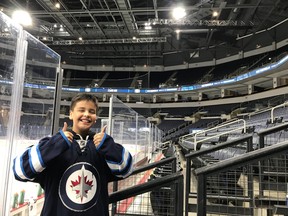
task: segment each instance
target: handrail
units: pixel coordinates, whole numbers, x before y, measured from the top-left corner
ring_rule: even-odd
[[[234,146],[240,143],[242,143],[250,140],[252,144],[252,140],[253,136],[252,135],[248,135],[240,138],[236,139],[226,142],[216,145],[213,146],[206,149],[200,149],[202,150],[192,152],[185,155],[185,158],[198,157],[196,156],[207,154],[223,148],[228,147],[233,145]],[[253,146],[247,146],[247,150],[250,151],[252,147]]]
[[[243,119],[237,119],[234,121],[226,123],[228,124],[219,125],[215,127],[205,130],[200,131],[195,133],[195,137],[196,136],[200,134],[215,130],[216,129],[217,129],[230,125],[235,123],[240,122],[242,121],[244,126],[246,126],[246,121]]]
[[[224,127],[228,125],[230,125],[236,123],[240,121],[243,121],[244,127],[244,134],[246,131],[246,121],[243,119],[235,119],[234,121],[230,121],[227,123],[228,122],[219,125],[212,128],[211,128],[204,130],[199,131],[199,132],[187,134],[183,136],[182,135],[179,139],[179,142],[183,142],[183,141],[185,138],[195,136],[197,134],[201,134],[201,133],[210,131],[214,130],[218,128]]]
[[[191,184],[190,180],[191,176],[191,162],[192,158],[200,157],[202,155],[206,155],[212,152],[214,152],[218,150],[227,148],[245,142],[247,143],[247,150],[248,152],[253,150],[253,135],[247,135],[233,140],[218,144],[219,145],[214,145],[211,147],[203,149],[198,150],[185,155],[186,161],[186,179],[185,183],[186,187],[185,192],[185,205],[187,206],[189,202],[189,196]],[[188,216],[188,209],[186,209],[185,212],[185,216]]]
[[[274,119],[273,115],[274,109],[284,106],[288,104],[288,102],[285,102],[281,104],[271,108],[272,107],[267,107],[263,109],[256,111],[255,111],[251,113],[247,113],[247,114],[249,117],[249,118],[254,115],[257,115],[262,113],[269,112],[269,110],[271,114],[269,115],[272,117],[270,117],[272,121],[270,122],[273,123],[273,119]]]
[[[221,137],[219,136],[224,135],[228,133],[229,133],[242,129],[242,127],[238,128],[224,132],[216,134],[217,135],[210,136],[208,137],[197,141],[197,138],[195,134],[194,139],[194,149],[196,152],[197,148],[197,143],[206,141],[216,137]]]
[[[207,208],[206,207],[207,198],[206,189],[207,177],[212,175],[216,173],[216,174],[227,171],[232,170],[240,166],[248,165],[257,162],[261,161],[269,157],[282,153],[286,153],[288,150],[288,141],[285,141],[263,148],[258,149],[247,153],[218,162],[207,166],[196,169],[194,173],[197,175],[198,182],[197,185],[197,194],[198,192],[197,201],[198,205],[197,210],[197,215],[206,215]],[[250,187],[250,202],[251,200],[250,206],[254,205],[253,204],[253,189],[254,187],[252,181],[253,176],[249,175],[248,176],[251,180],[249,185],[248,183],[248,187]],[[250,165],[247,169],[251,169]]]
[[[172,182],[182,178],[183,180],[183,175],[179,172],[177,173],[173,173],[169,175],[161,177],[162,178],[154,179],[153,181],[149,181],[145,183],[139,185],[133,186],[123,190],[111,193],[109,196],[109,203],[114,203],[130,197],[133,197],[137,195],[145,193],[151,191],[151,189],[155,188],[159,188],[164,186]]]
[[[262,130],[257,133],[259,136],[262,136],[273,133],[274,132],[275,132],[286,129],[288,128],[288,123],[284,123],[267,129]]]
[[[274,111],[276,108],[285,107],[287,104],[288,106],[288,102],[283,102],[285,103],[276,106],[271,109],[271,116],[270,114],[271,118],[271,123],[274,123]]]
[[[211,126],[215,127],[213,126],[219,124],[219,120],[216,120],[207,124],[207,128],[211,128],[209,127]]]
[[[247,115],[249,118],[250,120],[251,116],[258,115],[262,113],[269,112],[271,109],[271,107],[266,107],[260,110],[255,111],[251,113],[247,113]]]
[[[164,159],[163,159],[159,161],[148,164],[140,167],[134,170],[131,174],[132,175],[138,174],[138,173],[149,170],[158,166],[160,166],[164,164],[172,162],[176,162],[176,157],[169,157]]]
[[[198,175],[210,175],[220,171],[225,171],[233,169],[234,167],[246,165],[251,163],[252,162],[258,161],[267,158],[267,156],[271,156],[279,153],[288,151],[288,141],[284,141],[264,148],[259,149],[237,156],[212,164],[208,166],[202,167],[195,170],[195,174]]]
[[[116,203],[121,200],[138,195],[142,193],[148,192],[150,188],[156,187],[154,183],[158,186],[173,180],[173,178],[175,174],[177,169],[176,166],[176,157],[169,157],[159,161],[148,164],[144,166],[142,166],[134,170],[133,171],[130,176],[146,171],[151,169],[168,163],[172,163],[171,166],[171,174],[169,175],[172,179],[168,177],[168,181],[166,178],[162,177],[163,181],[156,181],[156,184],[154,180],[153,179],[153,184],[146,184],[150,182],[145,183],[132,187],[119,191],[117,191],[118,187],[117,181],[113,183],[116,190],[115,189],[111,195],[110,193],[109,199],[109,203],[112,203],[112,212],[111,210],[112,215],[116,215]],[[180,194],[181,190],[183,194],[183,189],[180,188],[178,191]]]
[[[236,131],[242,129],[242,127],[237,128],[232,130],[215,135],[205,138],[201,140],[198,140],[197,142],[197,135],[211,131],[217,129],[233,124],[239,122],[243,122],[243,125],[244,133],[246,133],[246,121],[243,119],[238,119],[232,122],[229,122],[229,123],[214,127],[215,128],[211,128],[203,131],[196,132],[194,136],[194,149],[196,152],[197,148],[197,143],[205,141],[213,138],[218,137],[221,135],[227,134],[233,131]]]

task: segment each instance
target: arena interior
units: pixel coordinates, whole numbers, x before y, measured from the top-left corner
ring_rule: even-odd
[[[46,194],[39,184],[18,182],[14,178],[12,169],[14,157],[44,137],[59,132],[66,121],[71,128],[69,117],[71,99],[76,93],[87,92],[97,96],[100,108],[97,114],[97,120],[92,130],[98,133],[104,125],[108,126],[106,132],[130,151],[134,162],[134,170],[129,177],[121,181],[109,183],[109,215],[154,216],[253,215],[257,216],[288,215],[288,138],[288,58],[288,1],[284,0],[162,0],[145,1],[129,0],[0,0],[0,171],[2,175],[0,182],[0,216],[40,216]],[[32,20],[29,26],[14,20],[16,9],[28,11]],[[174,9],[179,9],[181,13],[174,16]],[[22,13],[20,21],[25,20]]]

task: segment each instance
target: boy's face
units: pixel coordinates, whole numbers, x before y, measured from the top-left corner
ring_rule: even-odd
[[[73,131],[80,135],[84,133],[87,133],[92,126],[96,121],[97,118],[96,113],[96,108],[95,104],[91,101],[84,100],[82,101],[78,101],[75,106],[73,110],[70,110],[70,112],[69,119],[73,121]]]

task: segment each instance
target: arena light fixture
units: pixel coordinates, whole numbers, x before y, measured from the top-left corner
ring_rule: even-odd
[[[59,7],[61,7],[59,2],[56,2],[55,5],[56,8],[59,9],[61,8]]]
[[[12,15],[12,19],[16,22],[24,26],[31,26],[32,24],[32,19],[30,15],[27,11],[21,10],[18,10],[14,11]]]
[[[172,12],[172,15],[174,19],[178,20],[186,16],[186,12],[184,8],[182,7],[176,7],[178,8],[174,8]]]
[[[214,11],[212,14],[213,17],[217,17],[219,15],[218,11]]]

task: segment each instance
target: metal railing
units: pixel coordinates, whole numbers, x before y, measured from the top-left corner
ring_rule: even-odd
[[[246,121],[243,119],[236,119],[235,121],[231,121],[225,124],[223,124],[216,126],[215,127],[200,131],[192,134],[188,134],[179,138],[179,142],[182,143],[186,140],[189,140],[193,139],[194,141],[194,150],[197,150],[197,143],[198,143],[210,140],[214,138],[220,137],[221,135],[225,135],[236,131],[243,130],[244,133],[246,133]],[[238,123],[243,123],[243,125],[239,127],[236,127],[228,131],[224,131],[208,137],[198,140],[197,139],[197,138],[199,135],[204,134],[204,135],[209,132],[218,130],[219,129],[235,124],[237,124]]]
[[[249,165],[255,164],[255,162],[259,162],[268,158],[275,155],[280,154],[286,153],[288,150],[288,140],[280,143],[250,152],[247,153],[241,156],[236,157],[229,159],[207,166],[200,168],[195,170],[195,173],[198,179],[197,190],[198,195],[197,198],[197,215],[202,216],[206,215],[207,211],[207,191],[206,189],[207,177],[212,175],[216,173],[227,171],[240,166]],[[250,181],[250,187],[253,187],[250,191],[250,205],[254,205],[253,185],[253,181]],[[254,215],[253,207],[252,209],[251,207],[249,215]]]
[[[200,204],[198,202],[197,205],[191,204],[189,202],[189,198],[197,198],[198,195],[199,197],[199,191],[195,192],[191,191],[191,179],[192,175],[191,171],[192,167],[191,168],[191,163],[193,159],[213,152],[240,144],[246,143],[247,149],[247,151],[252,151],[253,148],[252,143],[252,139],[253,139],[252,135],[247,135],[249,136],[242,137],[235,140],[219,144],[214,146],[210,148],[205,149],[193,152],[186,155],[185,154],[186,162],[186,168],[185,195],[185,205],[186,207],[185,212],[185,216],[188,216],[188,212],[193,211],[195,211],[197,207],[196,206]],[[199,183],[199,178],[198,181]]]
[[[157,168],[162,166],[166,166],[170,164],[171,172],[168,173],[160,178],[156,178],[152,180],[148,180],[140,184],[131,186],[121,190],[112,192],[109,197],[109,203],[112,204],[111,215],[130,215],[129,213],[119,212],[117,210],[117,202],[118,204],[122,201],[129,198],[135,198],[136,196],[140,196],[146,193],[159,192],[163,188],[168,189],[170,197],[158,196],[157,199],[165,199],[166,204],[160,203],[162,204],[161,208],[167,208],[166,212],[164,213],[160,211],[159,215],[165,215],[178,216],[183,215],[183,186],[184,182],[182,173],[177,171],[177,162],[176,157],[169,157],[159,161],[145,165],[134,170],[130,177],[136,176],[143,172],[146,172],[154,168]],[[141,208],[146,210],[143,210],[139,213],[132,213],[132,215],[152,215],[154,213],[148,212],[148,208],[152,208],[146,204],[148,206],[136,206],[137,209]],[[169,206],[167,206],[167,201],[169,202]],[[151,201],[151,194],[150,199]]]
[[[254,134],[246,136],[227,142],[214,145],[205,144],[206,148],[201,147],[200,150],[185,155],[186,159],[185,206],[185,216],[188,216],[188,212],[197,212],[198,216],[206,215],[207,212],[214,214],[227,215],[272,215],[272,211],[280,213],[287,209],[285,198],[287,194],[288,188],[287,182],[288,178],[288,146],[287,135],[288,123],[281,124]],[[247,143],[246,147],[242,144]],[[197,185],[196,188],[190,187]]]

